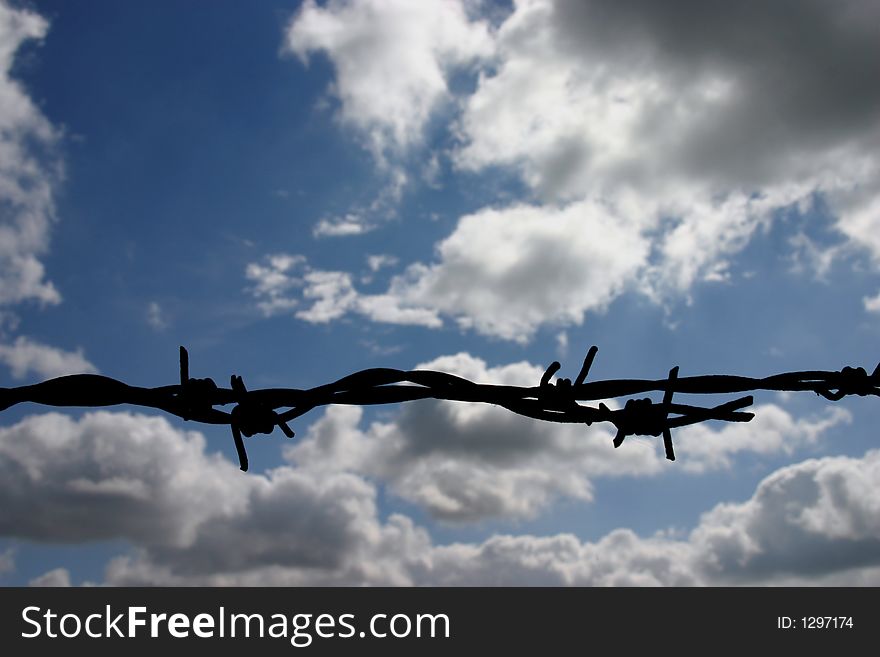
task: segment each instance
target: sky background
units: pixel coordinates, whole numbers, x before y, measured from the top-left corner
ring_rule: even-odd
[[[880,355],[880,10],[871,0],[742,2],[377,0],[312,2],[0,2],[0,386],[16,386],[70,373],[97,372],[143,387],[176,382],[178,344],[189,349],[191,375],[225,384],[234,372],[250,387],[313,387],[367,367],[429,367],[483,381],[534,386],[552,359],[573,379],[590,344],[600,347],[590,378],[661,378],[676,364],[683,376],[711,373],[763,376],[788,370],[874,367]],[[296,439],[261,436],[249,442],[250,473],[240,473],[229,432],[126,406],[93,411],[18,405],[0,416],[0,584],[573,585],[880,584],[880,403],[856,396],[834,404],[812,394],[758,393],[749,425],[706,424],[676,432],[676,462],[665,461],[660,440],[632,437],[615,451],[608,427],[542,425],[490,406],[424,401],[401,406],[321,408],[293,422]]]

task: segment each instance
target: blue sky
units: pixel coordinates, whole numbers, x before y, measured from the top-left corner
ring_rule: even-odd
[[[175,381],[178,345],[187,345],[194,377],[242,375],[248,387],[312,387],[366,367],[431,367],[485,382],[535,385],[552,359],[572,378],[590,344],[600,348],[591,378],[662,377],[675,364],[683,374],[724,373],[760,376],[788,370],[875,367],[880,329],[880,89],[875,2],[705,2],[700,14],[687,2],[332,1],[308,2],[8,3],[0,12],[0,386],[21,385],[68,373],[94,371],[146,387]],[[597,585],[880,584],[880,408],[872,400],[758,393],[750,425],[706,425],[677,432],[677,462],[666,462],[657,440],[632,438],[615,451],[607,427],[548,427],[491,407],[422,401],[401,407],[319,409],[293,422],[297,438],[259,437],[250,443],[251,472],[239,473],[229,432],[123,406],[94,412],[21,404],[0,417],[0,584],[512,584]]]

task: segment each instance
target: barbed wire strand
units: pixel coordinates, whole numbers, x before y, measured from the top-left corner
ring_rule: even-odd
[[[586,381],[599,348],[592,345],[574,382],[566,378],[550,379],[562,368],[558,361],[551,363],[535,387],[483,384],[444,372],[382,368],[363,369],[333,382],[308,389],[273,389],[248,390],[241,376],[231,375],[229,388],[220,388],[211,378],[191,379],[188,352],[182,345],[179,351],[179,384],[148,388],[132,386],[103,375],[79,374],[59,377],[36,384],[0,389],[0,412],[23,401],[58,407],[100,407],[127,404],[158,409],[187,421],[230,426],[241,470],[247,472],[249,465],[244,440],[258,434],[271,434],[277,426],[291,439],[295,435],[288,423],[316,408],[333,404],[366,406],[434,399],[497,405],[519,415],[542,421],[591,425],[595,422],[610,422],[617,430],[612,444],[618,448],[628,436],[662,436],[666,458],[675,461],[672,429],[708,421],[749,422],[755,414],[741,410],[753,404],[751,394],[710,408],[673,402],[674,394],[731,394],[755,391],[811,391],[833,402],[850,395],[880,396],[880,363],[870,375],[861,367],[845,367],[839,371],[807,371],[783,373],[761,378],[727,375],[679,376],[679,367],[672,368],[665,379],[626,379]],[[623,407],[612,411],[603,401],[651,392],[664,393],[659,404],[648,398],[628,399]],[[214,408],[234,404],[231,413]],[[597,408],[578,402],[599,401]]]

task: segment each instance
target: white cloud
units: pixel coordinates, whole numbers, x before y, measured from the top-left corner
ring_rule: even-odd
[[[566,357],[568,353],[569,341],[568,333],[565,331],[560,331],[556,336],[556,340],[557,346],[556,350],[557,354],[560,358]]]
[[[86,359],[81,348],[74,352],[70,352],[37,342],[20,335],[12,344],[0,344],[0,361],[10,368],[15,379],[22,379],[32,372],[44,378],[51,378],[71,374],[97,373],[97,368]]]
[[[740,250],[774,210],[806,202],[815,191],[849,198],[848,190],[876,177],[880,108],[877,73],[865,63],[880,56],[878,42],[860,21],[876,21],[876,12],[864,3],[801,3],[797,12],[771,12],[765,3],[714,3],[698,15],[690,14],[687,3],[664,3],[661,9],[647,2],[522,0],[497,32],[497,71],[482,77],[477,91],[467,99],[459,128],[463,143],[456,157],[459,167],[476,170],[495,165],[513,166],[543,198],[634,198],[648,220],[673,219],[673,228],[655,236],[659,259],[646,281],[656,290],[686,291],[695,281],[723,276],[727,256]],[[872,241],[867,205],[861,218],[843,216],[840,225],[849,235]]]
[[[332,0],[320,5],[312,0],[306,0],[287,27],[282,53],[296,55],[306,66],[315,54],[325,55],[334,67],[335,79],[327,88],[327,94],[340,102],[336,116],[341,124],[350,128],[377,164],[378,191],[370,201],[353,206],[344,216],[321,219],[312,230],[315,238],[361,235],[374,230],[380,223],[394,216],[413,167],[413,155],[424,148],[425,129],[431,119],[443,111],[455,109],[448,79],[459,72],[471,70],[476,62],[491,55],[492,42],[486,22],[470,19],[466,4],[456,0],[424,0],[414,3],[403,0]],[[331,105],[325,97],[319,104],[325,108]]]
[[[289,311],[298,306],[297,300],[288,296],[291,290],[302,285],[302,280],[289,273],[305,261],[303,257],[298,255],[277,254],[264,257],[264,263],[251,263],[246,266],[245,277],[255,285],[249,290],[258,300],[258,307],[266,317]]]
[[[692,550],[688,544],[656,538],[640,538],[631,530],[617,529],[595,543],[583,543],[572,534],[560,534],[549,537],[497,535],[480,544],[457,544],[436,547],[427,568],[418,573],[418,584],[427,582],[451,586],[500,586],[514,584],[532,586],[692,586],[701,584],[699,574],[692,569]]]
[[[808,579],[841,570],[877,566],[880,543],[879,508],[876,483],[880,472],[880,452],[872,450],[861,459],[837,457],[810,460],[780,469],[761,482],[752,498],[741,504],[722,504],[705,514],[689,539],[698,551],[698,561],[708,577],[736,581],[746,577],[755,581],[785,574]]]
[[[420,562],[426,567],[418,573],[417,583],[481,586],[511,584],[601,586],[618,585],[655,585],[678,586],[744,584],[759,585],[776,584],[877,585],[880,581],[880,525],[877,521],[880,501],[877,484],[880,479],[880,451],[870,451],[862,459],[832,458],[812,460],[780,469],[761,482],[753,496],[745,502],[721,504],[706,513],[685,540],[674,540],[661,533],[644,539],[628,529],[617,529],[592,544],[565,534],[547,537],[523,536],[495,536],[480,544],[457,544],[435,547],[431,559]]]
[[[863,300],[864,305],[866,310],[870,312],[876,313],[880,312],[880,292],[876,296],[872,297],[865,297]]]
[[[854,184],[831,196],[831,206],[840,216],[837,226],[852,242],[866,250],[871,256],[876,265],[880,265],[880,204],[880,185],[876,182],[880,174],[880,165],[874,162],[865,176],[874,180],[871,184]]]
[[[392,267],[398,263],[398,258],[387,254],[378,254],[376,255],[369,255],[367,258],[367,263],[370,271],[374,273],[385,267]]]
[[[875,5],[854,0],[833,4],[810,0],[789,11],[775,11],[764,2],[711,3],[695,15],[689,3],[601,0],[519,0],[494,30],[480,29],[470,53],[481,70],[475,91],[464,94],[452,129],[459,141],[452,158],[459,171],[482,172],[499,166],[517,172],[534,194],[531,204],[476,211],[461,219],[454,232],[438,245],[440,262],[414,265],[390,287],[388,295],[488,334],[525,342],[540,324],[577,324],[627,290],[637,289],[659,302],[685,295],[700,281],[728,281],[731,259],[782,210],[799,217],[821,196],[833,213],[834,225],[854,244],[867,249],[880,263],[877,218],[880,134],[880,73],[868,63],[880,58],[880,41],[869,27],[879,18]],[[302,57],[314,50],[326,51],[336,67],[336,82],[344,118],[372,137],[374,152],[414,142],[430,111],[409,97],[434,98],[428,89],[445,90],[443,58],[429,55],[437,37],[418,42],[419,27],[404,36],[399,3],[387,3],[382,15],[389,26],[368,38],[363,34],[380,14],[375,2],[332,3],[324,10],[309,2],[291,26],[291,48]],[[821,271],[850,249],[816,253]],[[556,266],[534,258],[537,242],[547,254],[562,254]],[[575,270],[572,243],[588,255]],[[433,85],[407,87],[410,79],[434,80]],[[395,79],[390,90],[375,80]],[[408,108],[392,112],[385,103]]]
[[[353,286],[350,274],[336,271],[308,271],[304,277],[303,298],[314,301],[309,309],[299,311],[295,314],[299,318],[312,323],[325,323],[341,317],[356,306],[358,299],[358,295]]]
[[[349,213],[343,217],[330,219],[323,219],[318,222],[313,229],[313,236],[317,238],[324,237],[341,237],[359,235],[375,230],[376,226],[365,222],[362,217],[352,213]]]
[[[328,55],[336,71],[336,80],[330,92],[341,101],[340,119],[357,129],[378,161],[385,164],[388,153],[398,153],[421,141],[423,128],[434,110],[450,96],[446,78],[447,74],[491,53],[492,43],[485,23],[470,20],[461,2],[446,0],[424,0],[414,3],[403,0],[365,0],[361,2],[331,1],[322,6],[307,0],[289,25],[284,49],[306,62],[311,53],[319,52]]]
[[[257,283],[250,291],[257,300],[257,306],[268,316],[299,308],[305,302],[312,304],[307,308],[296,310],[295,317],[311,323],[325,323],[341,318],[350,313],[361,315],[377,322],[425,326],[435,328],[443,323],[434,311],[410,304],[392,291],[385,294],[361,294],[354,287],[352,275],[346,272],[318,270],[310,267],[302,256],[282,255],[267,256],[265,264],[253,263],[246,266],[246,278]],[[294,290],[298,291],[298,297],[290,296]]]
[[[828,274],[831,270],[835,260],[839,258],[844,248],[843,244],[826,245],[817,243],[803,232],[799,232],[788,241],[793,248],[792,257],[792,272],[800,274],[809,274],[817,280],[825,281]]]
[[[668,287],[685,292],[698,277],[721,277],[726,265],[722,255],[742,247],[773,206],[770,200],[738,197],[728,199],[718,208],[696,204],[688,211],[700,216],[700,221],[682,222],[667,233],[661,244],[653,243],[651,235],[658,225],[656,215],[641,203],[627,200],[616,205],[583,200],[562,205],[516,205],[501,209],[484,209],[461,218],[453,232],[437,245],[438,262],[429,265],[415,264],[393,279],[387,294],[403,303],[453,316],[461,327],[522,343],[527,342],[541,325],[580,325],[588,312],[601,312],[624,291],[636,289],[656,295]]]
[[[71,583],[70,574],[68,570],[64,568],[56,568],[45,573],[31,580],[27,585],[33,587],[70,587]]]
[[[434,311],[420,307],[416,304],[408,305],[406,300],[392,293],[386,294],[361,294],[354,289],[351,275],[345,272],[313,270],[304,274],[305,283],[302,294],[304,299],[312,300],[311,308],[296,312],[297,318],[313,323],[324,323],[340,318],[349,313],[356,313],[377,322],[405,325],[415,325],[437,328],[442,322]]]
[[[639,271],[647,264],[649,244],[635,218],[628,220],[616,216],[601,204],[582,202],[556,208],[521,205],[500,210],[486,209],[462,218],[454,232],[438,245],[439,262],[431,265],[415,264],[391,280],[386,293],[373,295],[362,294],[355,289],[351,275],[345,272],[310,270],[302,277],[302,297],[313,304],[295,315],[308,322],[325,323],[354,312],[377,322],[420,325],[435,328],[442,326],[440,313],[455,318],[460,327],[524,343],[542,323],[581,324],[587,311],[601,311],[622,291],[633,284]],[[247,271],[248,278],[272,281],[255,289],[262,307],[296,306],[296,298],[281,297],[281,291],[295,288],[301,283],[278,269],[251,263]]]
[[[713,430],[704,424],[685,427],[675,433],[676,450],[688,456],[681,460],[681,465],[686,471],[702,473],[709,470],[730,468],[733,464],[731,456],[744,451],[759,454],[783,454],[792,455],[796,450],[816,444],[823,434],[834,427],[851,422],[852,416],[847,410],[837,407],[828,408],[822,417],[807,419],[796,419],[783,409],[773,404],[765,404],[750,409],[756,417],[748,423],[731,423],[718,430]]]
[[[858,137],[878,138],[876,122],[880,93],[867,87],[879,74],[868,64],[880,50],[869,23],[877,18],[877,8],[857,0],[830,5],[820,1],[798,2],[798,12],[773,11],[762,1],[736,3],[711,2],[697,15],[687,2],[667,2],[660,8],[648,1],[576,0],[522,0],[497,33],[497,73],[484,76],[477,91],[468,100],[461,126],[466,143],[460,154],[461,166],[478,167],[505,162],[521,166],[528,181],[546,193],[577,195],[596,190],[615,193],[627,185],[657,190],[671,184],[697,182],[717,192],[755,190],[851,172],[851,165],[874,160],[870,143],[857,143]],[[832,165],[846,164],[842,172]]]
[[[560,207],[521,205],[500,209],[484,209],[461,218],[452,234],[437,245],[439,262],[429,265],[412,265],[406,273],[393,280],[388,293],[411,304],[439,311],[455,318],[460,326],[507,339],[526,342],[543,323],[562,325],[582,323],[586,311],[603,311],[615,297],[630,286],[649,256],[649,242],[641,233],[640,217],[619,216],[600,203],[580,202]]]
[[[0,532],[4,536],[51,542],[78,542],[122,538],[131,542],[134,550],[109,562],[105,583],[119,585],[223,584],[228,585],[413,585],[567,585],[880,584],[880,451],[870,451],[862,458],[841,457],[813,459],[777,470],[760,483],[750,500],[715,505],[683,539],[662,531],[646,538],[620,528],[591,543],[572,536],[493,535],[481,543],[435,544],[428,533],[402,514],[379,519],[375,485],[358,475],[309,466],[278,468],[264,474],[243,475],[227,459],[206,453],[202,434],[176,430],[164,419],[124,413],[91,413],[76,421],[55,413],[31,417],[0,431],[0,491],[7,502],[0,511]],[[485,438],[477,451],[500,454],[514,464],[517,453],[530,450],[515,434],[510,448]],[[71,576],[63,566],[36,579],[34,583],[68,584]],[[445,448],[448,455],[469,448],[461,439]],[[505,376],[514,379],[531,371],[514,365]],[[328,414],[318,432],[344,416]],[[463,370],[478,365],[460,358]]]
[[[768,227],[775,211],[798,205],[806,206],[809,189],[802,186],[789,186],[754,195],[738,191],[729,193],[721,200],[695,195],[685,195],[656,208],[651,213],[659,219],[666,214],[677,217],[676,221],[656,238],[654,245],[656,252],[651,266],[646,269],[640,281],[649,295],[661,299],[673,294],[686,294],[694,284],[700,281],[726,281],[731,257],[743,249],[759,229]]]
[[[148,304],[147,311],[147,322],[155,331],[162,331],[168,328],[169,324],[166,314],[160,304],[155,301],[153,301]]]
[[[10,76],[16,53],[25,41],[43,39],[48,29],[47,21],[31,11],[9,7],[5,2],[0,2],[0,118],[0,306],[32,299],[44,304],[56,304],[62,299],[53,285],[44,279],[44,267],[38,257],[47,250],[50,228],[55,215],[53,189],[62,176],[60,160],[54,152],[59,134],[27,94],[20,82]]]
[[[6,503],[0,513],[0,533],[24,539],[70,542],[123,538],[151,545],[185,544],[191,539],[199,524],[215,514],[228,514],[245,505],[247,493],[239,470],[226,460],[204,454],[205,440],[201,433],[176,431],[162,418],[104,411],[86,414],[78,421],[57,413],[31,416],[10,427],[0,428],[0,489]]]
[[[312,235],[317,239],[332,237],[348,237],[366,234],[379,228],[381,224],[397,215],[397,208],[409,179],[404,166],[399,163],[383,167],[379,172],[378,190],[367,203],[354,204],[349,211],[342,215],[322,218],[313,226]]]
[[[176,430],[165,419],[127,413],[96,412],[75,420],[57,413],[28,417],[11,427],[0,428],[0,494],[5,502],[0,512],[0,535],[29,540],[62,543],[125,539],[138,548],[133,556],[120,558],[108,566],[108,581],[117,584],[149,578],[151,584],[203,581],[216,584],[243,582],[251,578],[267,583],[273,572],[279,572],[278,583],[406,583],[400,574],[414,545],[428,543],[427,535],[405,518],[393,517],[384,523],[378,520],[375,488],[359,477],[343,473],[318,473],[284,467],[266,473],[245,475],[221,455],[205,453],[206,441],[201,433]]]

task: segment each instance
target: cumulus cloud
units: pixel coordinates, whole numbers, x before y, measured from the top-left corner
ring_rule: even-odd
[[[744,502],[720,504],[706,513],[685,539],[675,540],[661,533],[644,538],[627,529],[617,529],[592,544],[564,534],[550,537],[520,536],[495,536],[480,544],[458,544],[435,547],[429,569],[418,574],[427,580],[452,585],[495,585],[513,582],[543,585],[662,586],[797,584],[877,585],[880,581],[880,526],[877,513],[880,503],[876,485],[880,478],[880,452],[873,450],[861,458],[833,457],[811,460],[779,469],[761,482],[752,497]]]
[[[627,290],[638,290],[659,302],[687,295],[697,282],[727,280],[732,259],[782,212],[801,216],[822,199],[840,233],[880,261],[878,218],[880,159],[880,72],[870,64],[880,57],[877,4],[858,0],[842,2],[708,2],[696,10],[690,2],[655,3],[638,0],[518,0],[493,30],[467,18],[457,3],[428,3],[412,14],[397,3],[330,3],[325,9],[308,2],[290,26],[288,47],[302,58],[312,51],[325,51],[334,63],[343,119],[370,136],[375,151],[413,143],[437,98],[444,96],[450,74],[444,48],[454,34],[466,34],[456,61],[473,61],[480,71],[475,89],[462,93],[451,126],[457,141],[451,156],[458,170],[478,173],[499,167],[516,172],[534,194],[527,204],[479,210],[462,217],[452,234],[438,244],[438,262],[413,264],[389,286],[388,296],[454,318],[461,326],[504,338],[526,341],[540,324],[577,324]],[[822,270],[850,249],[822,252]],[[417,41],[423,19],[437,34]],[[380,16],[385,26],[368,38],[363,35]]]
[[[869,240],[877,195],[867,183],[876,178],[880,107],[880,74],[867,63],[880,56],[876,30],[877,8],[859,1],[836,4],[812,2],[770,7],[764,3],[708,3],[695,12],[689,2],[664,3],[661,7],[642,1],[522,0],[497,31],[497,70],[481,77],[477,90],[466,101],[459,128],[464,142],[456,155],[460,168],[476,170],[499,165],[517,168],[526,182],[544,198],[634,198],[647,218],[671,220],[672,228],[655,236],[659,259],[648,281],[655,290],[683,290],[726,264],[725,257],[742,249],[758,226],[777,210],[807,203],[813,193],[825,193],[842,210],[857,188],[865,198],[857,212],[841,213],[839,226],[854,239]]]
[[[863,458],[837,457],[813,459],[778,470],[762,481],[748,501],[720,504],[709,510],[685,537],[675,538],[664,532],[644,537],[622,527],[591,543],[572,536],[493,535],[481,543],[435,544],[428,532],[403,515],[379,516],[376,484],[358,474],[331,469],[309,449],[349,454],[350,464],[363,458],[326,442],[344,437],[327,423],[340,422],[340,415],[329,414],[315,428],[308,447],[298,453],[307,464],[280,467],[263,474],[242,475],[226,458],[206,452],[206,440],[200,433],[180,431],[161,418],[133,414],[98,412],[77,420],[55,413],[29,417],[0,431],[0,487],[6,503],[0,513],[0,535],[47,542],[78,542],[125,538],[134,548],[107,563],[105,583],[120,585],[243,584],[258,585],[501,585],[695,585],[785,583],[880,583],[880,451],[869,451]],[[519,455],[533,449],[523,436],[511,435],[509,448],[488,437],[473,448],[480,458],[518,467]],[[67,585],[71,574],[62,566],[35,579],[32,584]],[[454,439],[441,449],[447,456],[468,451],[472,445]],[[497,377],[515,380],[527,372],[518,364]],[[413,444],[409,451],[428,451],[425,445]],[[639,472],[643,466],[633,461],[628,468]],[[631,459],[620,449],[614,458]],[[463,359],[463,368],[479,366]]]
[[[713,429],[704,424],[690,426],[676,432],[677,449],[688,456],[681,464],[685,471],[700,473],[716,469],[729,469],[733,464],[732,455],[742,452],[765,454],[781,453],[791,455],[797,450],[816,445],[824,433],[836,426],[850,423],[853,417],[847,410],[837,407],[829,408],[821,417],[796,419],[778,405],[766,404],[752,409],[756,417],[748,423],[731,423],[719,429]]]
[[[312,302],[311,308],[296,312],[297,318],[321,324],[355,313],[377,322],[421,325],[436,328],[442,326],[441,314],[454,318],[460,327],[525,343],[542,323],[581,324],[587,311],[600,311],[635,280],[636,275],[647,262],[650,247],[637,218],[621,219],[599,203],[582,202],[556,208],[521,205],[498,210],[486,209],[461,218],[454,232],[437,246],[439,261],[431,265],[415,264],[391,280],[386,293],[369,295],[358,292],[348,272],[309,270],[300,280],[286,275],[287,268],[249,264],[247,278],[262,280],[254,291],[266,308],[291,307],[298,303],[296,296],[281,298],[281,291],[302,287],[301,298]]]
[[[98,373],[97,368],[86,359],[81,348],[73,352],[66,351],[35,341],[20,335],[12,344],[0,344],[0,360],[11,369],[12,375],[15,379],[23,379],[31,373],[35,373],[43,378],[52,378],[69,374]]]
[[[70,587],[71,583],[70,574],[68,570],[64,568],[56,568],[45,573],[29,581],[28,586],[35,587]]]
[[[0,513],[0,534],[7,537],[61,543],[125,539],[137,547],[136,555],[118,559],[108,566],[108,581],[119,584],[146,576],[150,583],[200,581],[220,584],[266,577],[275,570],[284,575],[278,582],[371,583],[397,583],[409,549],[428,541],[426,533],[402,517],[379,522],[375,488],[360,477],[344,473],[311,472],[284,467],[259,475],[244,475],[224,457],[207,453],[204,435],[175,429],[163,418],[124,413],[88,413],[78,421],[57,413],[28,417],[12,427],[0,429],[0,492],[5,502]],[[63,575],[57,572],[39,579],[58,582]]]
[[[330,407],[298,444],[285,449],[285,456],[301,468],[354,472],[387,482],[397,495],[419,505],[438,519],[469,523],[487,518],[532,517],[562,496],[589,502],[593,497],[594,481],[599,477],[656,475],[669,469],[658,442],[631,438],[619,449],[613,449],[611,425],[557,425],[524,418],[494,406],[440,401],[424,401],[407,405],[389,422],[375,422],[365,429],[360,428],[363,412],[357,407]],[[821,435],[850,418],[847,412],[837,408],[817,418],[795,420],[787,411],[773,404],[756,408],[757,417],[749,424],[725,426],[719,429],[701,425],[675,431],[679,457],[676,467],[695,474],[729,467],[736,453],[747,452],[761,454],[788,453],[816,443]],[[533,386],[540,380],[544,368],[524,362],[489,368],[481,359],[462,353],[418,365],[417,369],[443,370],[475,381],[505,385]]]
[[[733,580],[745,577],[756,580],[787,574],[807,578],[827,575],[837,570],[876,567],[880,535],[877,511],[880,503],[874,485],[880,472],[880,452],[872,450],[861,459],[834,457],[810,460],[780,469],[761,482],[751,499],[741,504],[720,504],[705,515],[691,535],[691,542],[699,551],[698,561],[708,577]]]
[[[384,294],[362,294],[355,290],[352,277],[348,272],[312,270],[304,274],[303,299],[313,302],[310,308],[296,312],[296,317],[311,323],[326,323],[352,313],[364,316],[373,321],[385,323],[408,325],[417,325],[435,328],[440,326],[442,322],[434,311],[429,309],[407,304],[406,300],[392,293]]]
[[[51,224],[55,217],[54,190],[62,175],[62,166],[56,150],[59,134],[31,99],[20,82],[11,76],[16,54],[24,42],[43,39],[48,29],[47,21],[31,11],[13,8],[0,1],[0,127],[0,306],[34,299],[42,304],[54,304],[60,301],[60,295],[52,283],[45,280],[45,269],[38,257],[47,250]]]
[[[599,472],[650,473],[661,465],[651,450],[616,451],[611,447],[611,436],[606,429],[542,424],[495,407],[451,402],[425,401],[405,406],[392,423],[374,423],[364,432],[358,428],[363,413],[360,408],[332,407],[311,428],[302,442],[284,451],[288,459],[310,469],[359,472],[386,481],[398,495],[422,506],[437,518],[453,521],[473,521],[491,517],[533,516],[560,495],[588,501],[592,498],[592,485],[588,476]],[[513,385],[536,385],[544,370],[524,362],[489,369],[484,361],[465,354],[457,354],[419,365],[417,369],[437,369],[482,382]]]
[[[108,563],[104,582],[119,585],[241,584],[262,585],[378,584],[395,585],[675,585],[847,583],[880,584],[880,451],[869,451],[863,458],[837,457],[814,459],[780,469],[763,480],[748,501],[720,504],[709,510],[686,536],[677,539],[664,532],[644,537],[622,527],[591,543],[570,535],[494,535],[480,543],[435,544],[428,533],[402,514],[380,519],[376,502],[377,486],[359,475],[317,468],[284,466],[263,474],[242,475],[229,460],[206,453],[203,435],[176,430],[164,420],[129,413],[91,413],[76,421],[55,413],[28,418],[0,432],[3,496],[8,502],[0,513],[0,531],[5,536],[55,542],[78,542],[114,538],[128,539],[134,549]],[[67,585],[71,576],[63,566],[34,579],[33,584]],[[478,449],[495,453],[501,448],[485,444]]]
[[[236,485],[236,468],[218,456],[205,454],[205,437],[195,432],[177,432],[162,418],[120,413],[97,412],[87,414],[79,421],[58,413],[30,416],[10,427],[0,428],[0,487],[5,504],[0,516],[0,532],[7,536],[25,539],[67,542],[120,538],[151,544],[179,544],[189,542],[198,525],[207,517],[230,512],[244,504],[246,492]]]
[[[662,533],[642,538],[629,529],[617,529],[594,542],[585,542],[570,534],[547,536],[519,535],[494,535],[483,542],[436,545],[401,516],[393,518],[400,544],[387,546],[398,563],[393,582],[419,585],[668,586],[739,585],[877,585],[880,581],[880,532],[877,522],[880,453],[873,450],[860,459],[836,458],[812,460],[778,470],[760,483],[754,495],[744,502],[718,505],[703,516],[695,528],[684,539],[674,539]],[[118,559],[107,569],[109,582],[126,584],[212,582],[251,584],[303,583],[302,573],[280,567],[212,578],[174,570],[142,556]],[[388,563],[376,563],[377,573]],[[310,581],[322,581],[316,571]]]
[[[396,558],[413,543],[427,542],[426,534],[404,518],[378,519],[375,488],[357,476],[343,473],[314,473],[283,467],[262,475],[244,475],[224,457],[207,453],[203,434],[176,430],[163,418],[124,413],[88,413],[78,421],[57,413],[28,417],[12,427],[0,429],[0,492],[6,502],[0,516],[0,535],[47,542],[73,543],[124,538],[137,547],[137,556],[122,557],[108,566],[108,580],[117,584],[148,575],[151,583],[196,581],[231,583],[253,577],[265,578],[274,570],[281,570],[288,582],[363,583],[396,583],[403,561]],[[58,571],[41,576],[40,581],[59,582],[64,575]]]
[[[615,2],[608,0],[522,0],[497,32],[498,73],[484,76],[461,121],[467,143],[460,155],[462,166],[480,166],[505,160],[523,165],[527,180],[548,192],[575,193],[598,186],[608,189],[627,183],[669,184],[677,179],[696,180],[720,190],[762,188],[784,181],[811,180],[841,158],[840,148],[850,147],[857,163],[873,156],[871,143],[851,143],[867,135],[876,140],[879,99],[877,71],[869,64],[877,57],[876,6],[859,0],[834,4],[818,1],[781,3],[771,7],[761,2],[704,2],[697,12],[689,2],[656,4],[642,0]]]
[[[644,538],[627,529],[617,529],[595,542],[583,542],[571,535],[562,534],[549,537],[497,535],[480,544],[456,544],[433,547],[431,559],[422,560],[415,582],[451,585],[496,585],[511,584],[602,586],[684,586],[744,584],[840,584],[876,585],[880,580],[880,526],[877,522],[878,497],[876,484],[880,475],[880,451],[869,451],[862,459],[842,457],[810,460],[778,470],[760,482],[754,495],[744,502],[720,504],[705,514],[685,539],[674,539],[662,533]]]
[[[336,79],[331,92],[341,103],[339,114],[342,122],[353,127],[360,133],[378,161],[384,163],[389,152],[396,154],[421,141],[424,126],[438,106],[450,97],[447,79],[449,73],[491,53],[492,44],[486,23],[470,19],[461,1],[427,0],[416,4],[402,0],[368,0],[361,2],[334,0],[321,7],[312,0],[307,0],[288,26],[284,49],[306,62],[312,53],[325,53],[335,67]]]
[[[393,289],[385,294],[363,294],[356,290],[352,275],[346,272],[315,269],[308,265],[303,256],[279,254],[265,258],[263,263],[250,263],[246,269],[246,277],[256,283],[250,291],[257,300],[257,305],[267,317],[296,308],[295,317],[311,323],[322,324],[341,318],[350,313],[360,315],[377,322],[406,325],[417,325],[435,328],[443,324],[435,311],[410,303]],[[310,307],[298,309],[306,302]]]
[[[641,233],[639,218],[615,215],[603,204],[584,201],[560,207],[520,205],[499,209],[484,209],[461,218],[454,231],[437,246],[439,261],[430,265],[413,264],[404,275],[393,279],[388,294],[454,317],[461,327],[519,342],[526,342],[543,323],[564,325],[581,323],[587,311],[603,311],[615,297],[632,284],[641,267],[646,265],[650,244]]]
[[[468,4],[459,0],[424,0],[414,3],[403,0],[334,0],[320,5],[313,0],[306,0],[287,26],[282,53],[296,56],[305,66],[315,54],[325,56],[333,66],[335,77],[326,93],[338,102],[336,117],[372,155],[382,182],[376,196],[363,205],[356,205],[341,217],[323,218],[312,229],[315,238],[355,236],[372,231],[384,220],[396,215],[396,209],[414,167],[423,168],[413,161],[424,149],[426,128],[437,114],[454,112],[454,97],[450,82],[453,76],[473,70],[475,64],[491,55],[493,44],[487,22],[471,16]],[[325,97],[320,104],[328,107]]]
[[[780,194],[752,198],[738,193],[717,204],[693,199],[688,207],[678,205],[680,213],[690,213],[699,220],[677,222],[658,242],[657,233],[661,229],[660,215],[638,200],[623,198],[619,202],[583,200],[562,204],[514,205],[498,209],[486,208],[462,217],[451,234],[437,245],[437,261],[428,265],[416,263],[391,280],[387,294],[401,302],[453,317],[460,327],[525,344],[539,327],[580,325],[588,313],[604,312],[612,301],[626,291],[637,290],[661,299],[669,288],[685,292],[697,281],[725,278],[729,254],[742,248],[758,227],[765,225],[774,208],[796,201],[797,196],[783,198]]]

